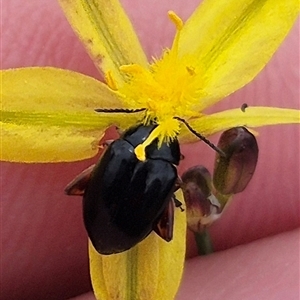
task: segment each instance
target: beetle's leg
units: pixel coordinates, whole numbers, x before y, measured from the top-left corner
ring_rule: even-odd
[[[76,195],[81,196],[83,195],[91,176],[91,174],[95,166],[95,164],[92,165],[83,171],[78,175],[66,186],[64,190],[65,194],[70,195]]]
[[[160,218],[156,224],[153,229],[157,235],[161,237],[163,239],[168,242],[172,240],[173,236],[173,232],[174,214],[174,207],[173,202],[171,199],[168,204],[162,213]]]
[[[182,208],[182,204],[183,205],[181,201],[178,200],[175,196],[174,194],[172,198],[173,200],[176,208],[178,208],[178,206],[183,213],[184,209]]]
[[[178,206],[183,213],[184,209],[182,208],[182,204],[183,205],[181,201],[178,200],[175,196],[174,194],[173,198],[174,204],[175,202],[175,207],[178,208]]]
[[[179,207],[182,212],[185,210],[182,207],[182,202],[178,200],[175,196],[175,194],[172,195],[174,196],[172,198],[174,202],[175,206],[175,207]],[[178,176],[176,181],[175,184],[175,188],[174,193],[175,193],[178,189],[182,187],[182,181],[180,177]]]

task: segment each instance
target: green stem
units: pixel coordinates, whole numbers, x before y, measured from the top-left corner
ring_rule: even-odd
[[[194,232],[194,235],[199,255],[205,255],[210,254],[214,252],[213,247],[210,236],[206,228],[204,231],[200,233],[198,232]]]

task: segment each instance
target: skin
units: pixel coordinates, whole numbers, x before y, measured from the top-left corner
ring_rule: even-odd
[[[299,156],[299,127],[295,125],[260,128],[258,140],[260,151],[259,163],[253,179],[245,191],[236,197],[221,219],[212,226],[210,231],[216,250],[227,250],[205,257],[198,257],[187,261],[186,272],[177,299],[294,299],[298,299],[299,259]],[[22,164],[1,163],[2,246],[1,263],[3,268],[1,272],[1,300],[29,299],[68,299],[90,291],[87,250],[87,238],[82,222],[80,197],[68,197],[63,194],[64,186],[85,168],[94,163],[96,158],[85,161],[63,164],[28,165]],[[3,44],[1,65],[2,69],[29,66],[52,66],[74,70],[98,78],[99,74],[65,19],[55,0],[32,0],[24,5],[23,1],[11,0],[2,4],[3,31],[1,35]],[[296,25],[267,67],[248,85],[223,101],[217,109],[240,107],[242,103],[297,108],[299,100],[299,83],[298,31]],[[172,6],[162,1],[150,1],[125,0],[124,5],[137,31],[148,57],[160,55],[162,47],[170,46],[175,29],[166,17],[166,10],[173,9],[185,20],[196,5],[196,1],[190,1],[189,6],[180,1],[172,1]],[[179,169],[181,173],[189,167],[201,163],[212,169],[214,153],[202,143],[181,146],[185,158]],[[192,235],[188,235],[188,258],[197,255]],[[90,292],[75,299],[95,299]],[[211,141],[216,142],[217,138],[213,137]]]

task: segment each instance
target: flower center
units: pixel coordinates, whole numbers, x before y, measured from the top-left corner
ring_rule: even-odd
[[[199,117],[201,114],[194,111],[193,106],[200,97],[199,90],[199,80],[201,83],[201,76],[193,66],[189,64],[188,57],[178,57],[178,46],[183,23],[181,19],[173,12],[168,12],[169,17],[175,25],[177,31],[173,43],[172,48],[165,50],[161,59],[157,59],[147,67],[135,64],[121,66],[120,71],[126,74],[128,80],[121,86],[117,87],[109,71],[106,75],[106,81],[110,88],[114,90],[122,97],[125,107],[136,109],[142,108],[146,109],[146,114],[143,123],[146,125],[150,123],[155,123],[158,125],[145,142],[138,146],[135,150],[137,157],[141,160],[145,160],[145,149],[154,139],[158,139],[159,148],[163,142],[171,142],[180,132],[181,123],[179,119],[187,120],[191,117]]]
[[[178,43],[183,23],[181,19],[173,12],[169,12],[169,16],[175,25],[177,30],[173,43],[172,48],[165,50],[161,59],[154,60],[154,62],[146,68],[136,64],[120,66],[120,70],[128,76],[128,81],[121,87],[117,90],[123,98],[124,104],[128,107],[146,108],[147,111],[144,123],[156,122],[159,126],[155,132],[155,138],[159,138],[160,145],[164,141],[168,142],[176,137],[180,131],[180,122],[173,117],[180,117],[186,119],[200,115],[191,110],[192,105],[199,96],[197,88],[201,79],[194,68],[190,66],[188,60],[183,58],[178,58]]]

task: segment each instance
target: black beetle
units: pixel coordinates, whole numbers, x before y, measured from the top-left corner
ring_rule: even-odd
[[[157,139],[145,148],[146,160],[142,161],[136,157],[134,149],[146,140],[157,125],[138,125],[126,130],[121,137],[110,144],[97,164],[89,168],[72,181],[66,188],[65,192],[70,195],[83,195],[83,214],[85,226],[94,248],[101,254],[114,254],[130,249],[145,238],[153,230],[168,242],[172,239],[174,205],[172,200],[177,178],[177,170],[175,166],[179,164],[180,156],[179,144],[176,138],[169,143],[163,143],[159,148]]]

